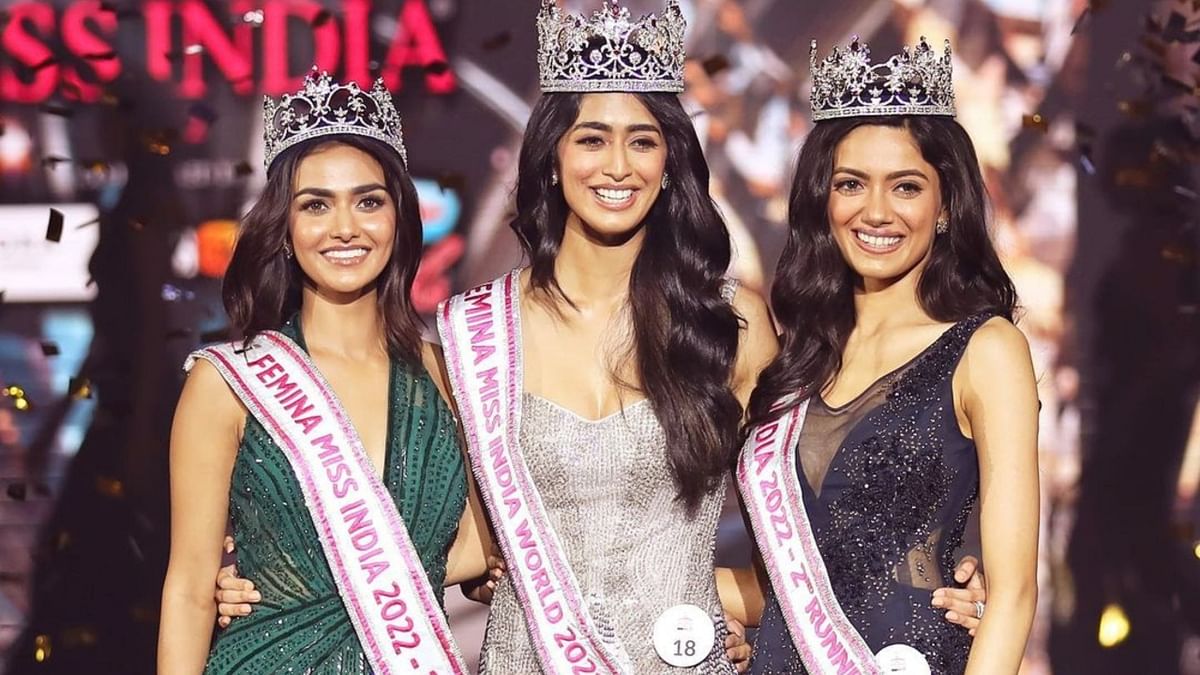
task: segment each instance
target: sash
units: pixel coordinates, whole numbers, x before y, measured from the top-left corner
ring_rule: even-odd
[[[262,333],[244,350],[240,343],[228,343],[199,350],[190,356],[185,366],[189,371],[197,357],[210,361],[287,457],[299,483],[337,587],[371,668],[376,673],[464,674],[468,673],[393,499],[371,465],[355,428],[331,389],[305,353],[283,334],[270,331]]]
[[[805,400],[793,406],[780,418],[751,430],[738,462],[737,479],[756,541],[791,637],[807,669],[815,675],[879,675],[881,670],[870,648],[845,616],[835,596],[804,506],[796,457],[796,444],[805,419],[809,400]]]
[[[580,589],[521,454],[519,444],[523,369],[519,311],[519,269],[510,274],[444,301],[438,309],[437,319],[452,388],[459,407],[472,466],[508,566],[508,571],[523,610],[528,631],[544,673],[633,673],[629,658],[615,638],[602,638],[590,615]]]

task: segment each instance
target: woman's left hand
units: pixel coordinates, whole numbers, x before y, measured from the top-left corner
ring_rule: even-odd
[[[752,649],[745,637],[745,628],[743,624],[726,613],[725,620],[728,633],[725,641],[726,655],[739,673],[748,672],[752,655]]]

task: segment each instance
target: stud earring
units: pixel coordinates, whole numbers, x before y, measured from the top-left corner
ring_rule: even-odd
[[[670,178],[668,173],[664,172],[661,182],[661,187],[663,190],[667,189],[670,185]]]
[[[283,253],[286,259],[291,260],[293,257],[293,253],[289,243],[285,242],[282,247]]]
[[[949,222],[947,218],[942,217],[937,220],[936,225],[936,234],[946,234],[949,229]]]
[[[556,170],[552,170],[551,179],[551,184],[555,186],[559,185],[559,177]]]

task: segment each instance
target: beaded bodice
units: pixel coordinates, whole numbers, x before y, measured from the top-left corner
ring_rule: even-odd
[[[256,419],[248,415],[233,471],[230,494],[230,510],[239,574],[255,583],[263,598],[248,617],[237,618],[229,628],[216,634],[206,673],[371,673],[339,594],[299,486],[287,458]],[[455,419],[425,369],[393,360],[389,380],[389,427],[383,479],[396,504],[439,601],[446,571],[446,556],[465,506],[466,488],[463,458],[457,440]],[[295,319],[281,331],[305,347]]]
[[[876,382],[854,400],[836,409],[814,396],[798,445],[804,503],[840,606],[873,651],[895,643],[907,644],[924,654],[934,674],[963,673],[971,643],[966,631],[946,621],[930,603],[932,589],[952,584],[955,556],[977,496],[979,476],[975,444],[961,433],[954,413],[952,378],[972,333],[990,317],[978,315],[955,324],[913,360]],[[769,595],[756,650],[754,673],[793,673],[804,672],[772,591]]]
[[[722,617],[713,577],[715,535],[724,493],[723,487],[707,495],[693,516],[676,500],[677,492],[667,463],[665,437],[648,401],[637,402],[606,418],[591,422],[545,399],[525,393],[520,428],[521,451],[591,613],[603,635],[617,635],[630,655],[637,673],[732,673],[724,657],[722,622],[709,660],[692,670],[672,669],[656,656],[650,639],[654,620],[667,608],[685,602],[710,610],[715,620]],[[540,672],[514,588],[507,576],[498,586],[492,605],[481,662],[482,672],[503,674]]]

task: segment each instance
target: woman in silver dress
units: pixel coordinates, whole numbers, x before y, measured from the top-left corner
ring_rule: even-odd
[[[743,410],[759,369],[775,352],[775,338],[763,299],[724,278],[731,256],[728,231],[709,197],[708,169],[690,119],[675,95],[682,90],[683,18],[673,1],[661,16],[632,21],[627,11],[610,5],[587,20],[562,13],[553,2],[545,2],[538,18],[542,94],[529,119],[520,156],[513,227],[530,265],[511,276],[515,294],[511,314],[519,353],[519,414],[515,414],[519,451],[594,628],[634,672],[734,672],[725,648],[724,614],[713,576],[715,534]],[[484,672],[525,673],[549,671],[513,577],[520,577],[519,550],[505,549],[509,572],[496,587],[481,659]],[[696,646],[698,664],[685,668],[671,667],[656,650],[651,636],[657,618],[682,603],[699,607],[716,626],[710,643]],[[444,326],[443,338],[453,379],[455,355]],[[468,407],[456,386],[460,410]],[[476,473],[486,490],[477,456]]]

